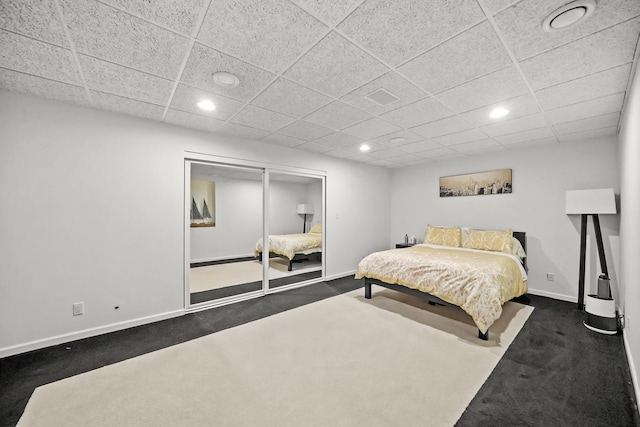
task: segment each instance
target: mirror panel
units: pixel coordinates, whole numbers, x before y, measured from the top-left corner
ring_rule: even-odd
[[[322,278],[323,249],[322,244],[322,215],[323,211],[322,200],[322,178],[274,172],[269,172],[268,221],[270,247],[268,276],[270,289],[291,285],[310,280]]]
[[[190,267],[188,275],[190,305],[263,290],[263,267],[254,254],[256,243],[263,233],[263,170],[225,165],[196,163],[194,161],[191,165],[191,205],[190,250]]]

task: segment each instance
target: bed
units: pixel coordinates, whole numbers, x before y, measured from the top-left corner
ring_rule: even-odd
[[[282,257],[288,259],[288,271],[292,271],[294,262],[314,256],[321,257],[322,251],[322,231],[321,224],[317,223],[306,233],[295,234],[269,235],[269,252],[270,256]],[[256,244],[254,255],[262,262],[263,245],[261,237]]]
[[[371,299],[371,285],[377,285],[426,299],[432,304],[437,304],[458,306],[470,315],[478,328],[479,339],[487,340],[489,327],[500,317],[505,302],[523,295],[527,292],[526,233],[507,230],[477,230],[448,227],[434,227],[429,224],[424,243],[405,248],[389,250],[370,254],[359,263],[355,277],[365,280],[365,298]]]

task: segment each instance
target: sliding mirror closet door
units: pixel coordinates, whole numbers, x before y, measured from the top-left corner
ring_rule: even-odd
[[[188,284],[190,305],[201,303],[213,300],[229,299],[250,293],[263,293],[263,266],[255,256],[256,245],[263,235],[263,171],[258,169],[192,162],[191,167],[190,260],[190,268],[188,274]]]
[[[270,247],[268,276],[270,290],[311,280],[322,278],[323,246],[322,214],[323,210],[323,182],[321,178],[273,172],[269,172],[268,199],[268,226]]]

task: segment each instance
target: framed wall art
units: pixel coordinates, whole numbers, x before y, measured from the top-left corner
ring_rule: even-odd
[[[190,223],[191,227],[215,227],[215,182],[202,180],[191,180],[191,196]]]
[[[462,196],[485,195],[512,193],[512,168],[492,171],[475,173],[460,175],[440,177],[439,181],[440,191],[440,197],[451,197]]]

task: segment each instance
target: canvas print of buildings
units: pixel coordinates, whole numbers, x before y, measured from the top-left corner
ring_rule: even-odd
[[[493,171],[476,173],[443,177],[439,178],[440,193],[440,197],[466,196],[479,195],[504,194],[512,192],[512,169],[504,169]]]

